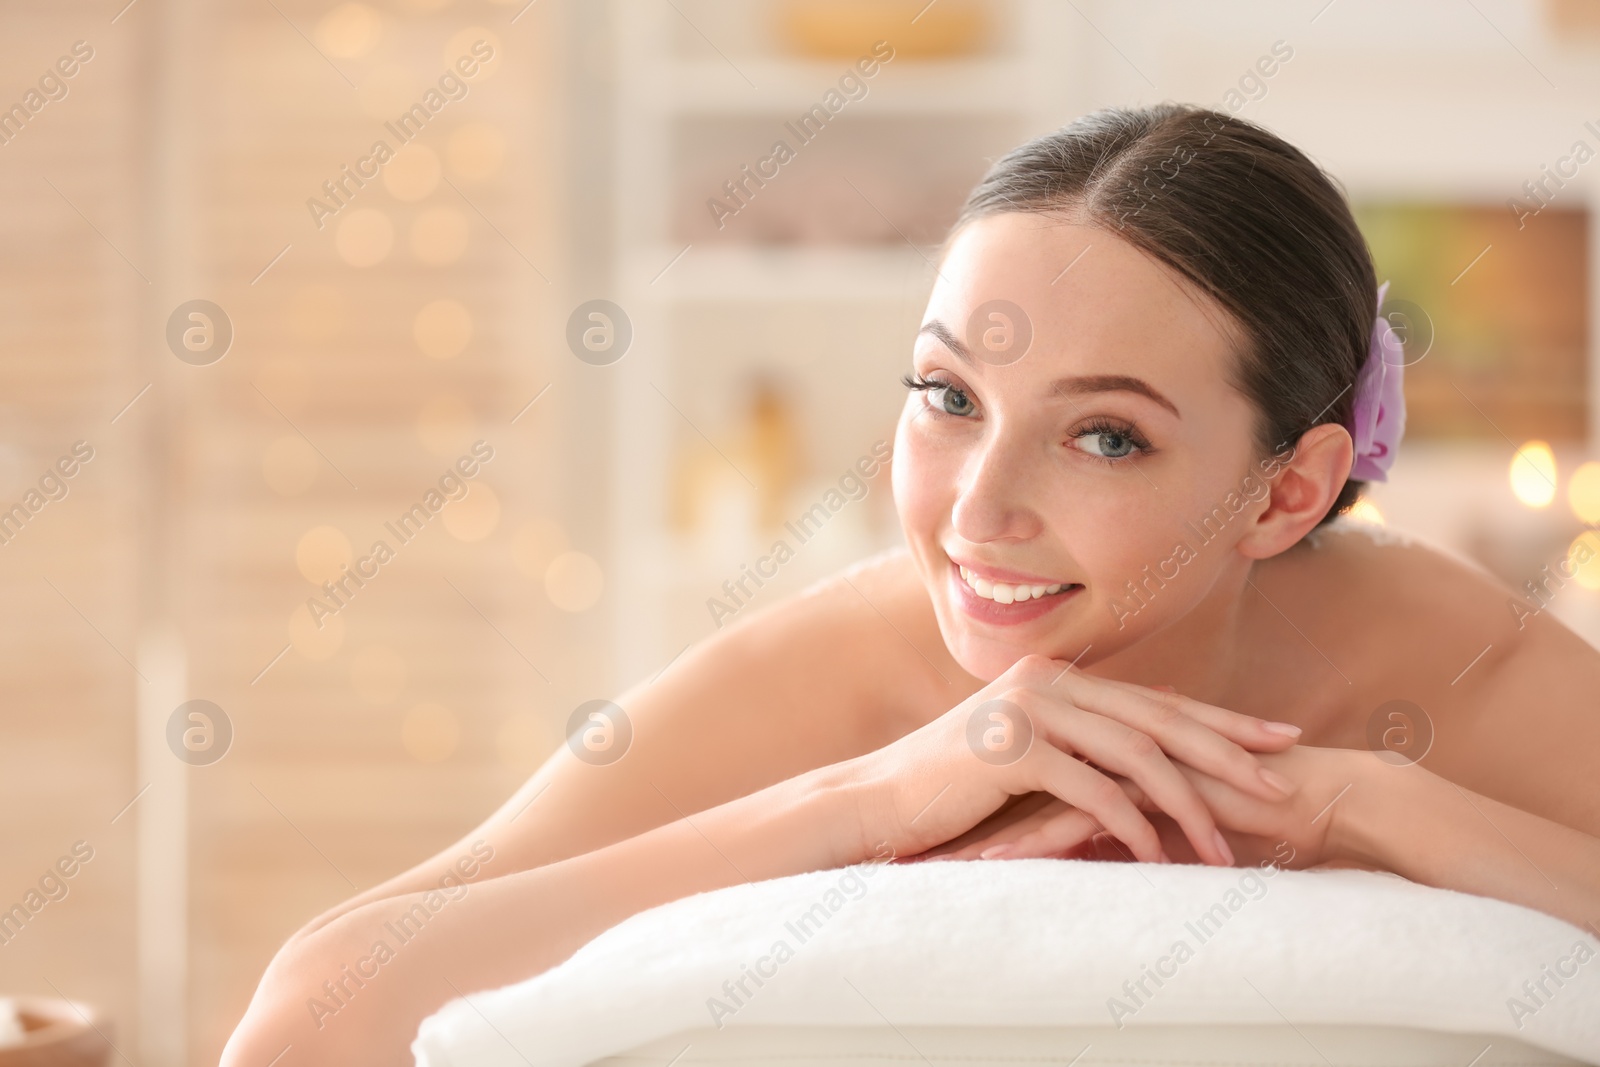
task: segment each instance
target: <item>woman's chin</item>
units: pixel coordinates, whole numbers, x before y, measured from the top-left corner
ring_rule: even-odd
[[[947,637],[947,644],[953,657],[964,671],[985,683],[991,682],[1028,655],[1037,654],[1070,661],[1071,656],[1063,653],[1056,643],[1036,645],[1007,642],[966,632],[955,636],[954,641]]]

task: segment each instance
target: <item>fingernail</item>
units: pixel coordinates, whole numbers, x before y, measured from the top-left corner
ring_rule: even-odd
[[[1301,735],[1302,731],[1300,727],[1286,722],[1266,721],[1261,724],[1262,728],[1267,731],[1286,736],[1297,738]]]
[[[1294,792],[1295,787],[1292,782],[1280,774],[1262,766],[1258,771],[1262,780],[1272,788],[1287,796]]]
[[[985,860],[1002,858],[1006,855],[1013,851],[1013,846],[1009,844],[1000,844],[980,852],[980,858]]]
[[[1218,850],[1225,859],[1227,864],[1232,867],[1235,863],[1235,858],[1228,844],[1220,830],[1216,830],[1214,840]]]

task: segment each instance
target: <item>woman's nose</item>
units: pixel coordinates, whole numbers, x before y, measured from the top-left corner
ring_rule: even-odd
[[[1029,488],[1032,483],[1029,458],[1023,454],[1020,442],[1008,440],[1001,434],[986,438],[981,446],[969,456],[957,481],[956,497],[952,511],[952,525],[955,533],[972,544],[1000,540],[1028,540],[1041,531],[1041,521],[1031,499]],[[1041,459],[1035,455],[1030,461],[1037,464]]]

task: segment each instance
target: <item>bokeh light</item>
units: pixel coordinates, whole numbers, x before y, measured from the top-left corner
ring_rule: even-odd
[[[598,561],[583,552],[570,550],[557,555],[548,566],[544,576],[546,591],[552,603],[562,610],[574,613],[585,611],[597,603],[604,589],[604,573]]]
[[[341,569],[349,564],[353,559],[351,543],[345,534],[336,527],[322,525],[310,529],[301,536],[296,546],[296,565],[307,581],[319,586],[340,576]]]
[[[347,209],[338,219],[335,243],[340,257],[349,265],[355,267],[370,267],[382,262],[388,255],[394,243],[394,228],[389,216],[380,210],[369,208]]]
[[[1380,509],[1370,500],[1364,497],[1358,499],[1351,507],[1347,514],[1352,520],[1375,525],[1385,525],[1385,519]]]
[[[1582,464],[1575,470],[1568,483],[1568,501],[1574,515],[1581,521],[1590,525],[1600,524],[1600,462],[1590,461]]]
[[[365,4],[349,2],[330,9],[316,24],[313,34],[316,43],[322,51],[335,58],[358,58],[368,53],[376,43],[380,35],[382,21],[378,12]]]
[[[1547,507],[1555,499],[1557,475],[1555,458],[1549,444],[1540,440],[1531,440],[1521,446],[1512,459],[1509,470],[1510,484],[1514,495],[1522,503],[1533,508]]]
[[[447,298],[432,301],[419,310],[413,322],[413,336],[420,350],[433,359],[448,359],[459,355],[471,340],[473,332],[473,319],[470,311],[459,301]]]
[[[1600,590],[1600,533],[1590,530],[1582,533],[1570,544],[1567,555],[1569,565],[1575,572],[1574,578],[1581,587],[1591,590]]]

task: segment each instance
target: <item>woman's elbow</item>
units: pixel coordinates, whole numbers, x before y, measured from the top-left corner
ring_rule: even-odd
[[[338,946],[345,940],[336,920],[317,932],[300,931],[281,948],[266,969],[246,1011],[225,1046],[218,1067],[333,1067],[350,1067],[361,1062],[360,1053],[364,1035],[357,1032],[359,1025],[328,1026],[316,1009],[328,971],[326,962],[338,955]]]

